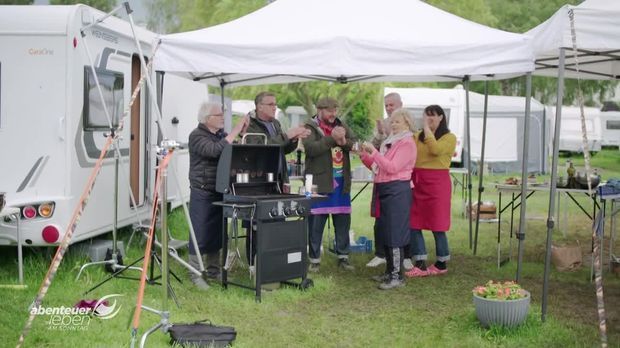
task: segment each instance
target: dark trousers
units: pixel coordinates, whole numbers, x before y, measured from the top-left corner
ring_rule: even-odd
[[[375,219],[374,228],[373,226],[374,232],[374,236],[375,242],[374,240],[375,250],[375,256],[382,258],[385,258],[386,256],[384,236],[380,228],[378,223],[378,219]],[[411,258],[413,255],[413,246],[414,248],[413,239],[413,231],[410,231],[411,235],[411,241],[408,246],[407,244],[404,248],[403,254],[402,254],[404,258]]]
[[[351,221],[351,214],[319,214],[321,215],[309,215],[309,258],[316,260],[320,259],[320,248],[322,244],[323,231],[329,215],[331,215],[334,227],[335,235],[335,250],[339,258],[345,258],[348,256],[350,249],[350,243],[349,232]]]
[[[222,248],[222,207],[213,205],[214,202],[222,200],[222,195],[220,194],[195,188],[191,188],[190,194],[189,211],[191,221],[193,226],[199,249],[200,255],[214,253],[218,251]],[[192,256],[197,254],[193,244],[190,238],[189,248],[189,252]]]
[[[399,279],[402,278],[403,268],[403,248],[393,248],[386,246],[384,248],[384,252],[386,256],[386,269],[385,274],[393,275],[395,279],[397,275]]]

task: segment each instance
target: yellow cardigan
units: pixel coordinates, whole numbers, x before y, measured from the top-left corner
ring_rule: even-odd
[[[434,135],[426,136],[422,143],[419,139],[420,131],[414,135],[417,148],[417,157],[415,167],[417,168],[432,169],[449,169],[450,167],[452,157],[456,147],[456,136],[452,133],[448,133],[444,135],[438,140],[435,139]]]

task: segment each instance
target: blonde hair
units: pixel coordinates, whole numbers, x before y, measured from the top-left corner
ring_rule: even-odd
[[[413,118],[411,114],[408,110],[403,108],[400,108],[393,111],[391,117],[390,115],[390,119],[394,118],[399,117],[403,119],[407,125],[410,131],[415,131],[415,123]]]

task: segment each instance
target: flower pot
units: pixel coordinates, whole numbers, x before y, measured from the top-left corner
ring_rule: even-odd
[[[489,299],[478,296],[475,293],[473,297],[477,317],[483,327],[488,327],[491,325],[498,325],[508,327],[514,327],[520,325],[526,318],[529,310],[531,294],[526,291],[527,296],[521,299],[509,300],[505,300]]]

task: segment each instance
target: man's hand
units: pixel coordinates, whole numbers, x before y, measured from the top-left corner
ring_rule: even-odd
[[[377,134],[380,135],[384,135],[385,133],[383,121],[383,119],[378,119],[377,121],[376,119],[376,124]]]
[[[287,137],[292,140],[303,139],[310,135],[311,131],[303,126],[298,126],[300,127],[290,128],[287,132]]]
[[[241,120],[239,121],[231,131],[231,132],[226,138],[226,140],[230,143],[232,143],[236,137],[240,134],[245,133],[246,130],[249,125],[249,118],[250,117],[246,116]]]
[[[334,127],[331,134],[332,136],[335,140],[338,145],[342,146],[346,144],[346,132],[345,128],[340,126],[335,126],[337,127]]]

